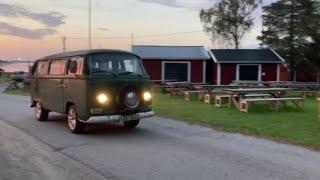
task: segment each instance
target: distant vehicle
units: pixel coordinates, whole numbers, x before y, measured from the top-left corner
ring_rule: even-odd
[[[36,61],[32,70],[32,75],[30,79],[31,87],[31,107],[35,107],[35,116],[38,121],[47,121],[49,111],[67,114],[67,120],[69,129],[74,133],[82,133],[88,123],[123,122],[124,126],[130,128],[137,126],[142,118],[151,117],[154,113],[151,108],[152,101],[151,88],[151,82],[146,74],[140,58],[136,55],[128,52],[115,50],[86,50],[59,54],[46,57]]]
[[[28,77],[28,73],[22,72],[24,71],[18,71],[14,72],[11,76],[11,78],[13,81],[22,82]]]
[[[4,70],[0,68],[0,76],[2,76],[2,74],[4,71]]]

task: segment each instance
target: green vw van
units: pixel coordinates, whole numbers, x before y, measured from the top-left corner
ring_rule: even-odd
[[[47,56],[36,61],[32,70],[31,82],[31,107],[34,107],[36,119],[40,121],[46,121],[50,111],[66,114],[69,129],[74,133],[79,133],[83,132],[87,124],[92,123],[123,122],[125,127],[132,128],[139,124],[140,119],[150,117],[155,115],[151,108],[152,101],[151,86],[150,80],[145,71],[140,58],[136,55],[126,51],[98,49],[100,50],[88,50],[69,52]]]

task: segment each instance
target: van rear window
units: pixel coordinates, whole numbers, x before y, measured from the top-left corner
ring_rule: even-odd
[[[35,73],[35,75],[39,76],[46,75],[48,74],[49,64],[49,62],[47,61],[43,61],[38,63],[37,62],[37,67]]]
[[[59,75],[63,75],[65,72],[66,65],[66,61],[64,60],[56,60],[52,61],[50,66],[49,75],[55,75],[53,76]]]

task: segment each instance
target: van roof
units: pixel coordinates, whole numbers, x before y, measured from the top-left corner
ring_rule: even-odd
[[[49,59],[62,58],[76,56],[84,56],[92,54],[103,53],[120,53],[131,54],[136,56],[138,56],[130,52],[120,50],[106,49],[92,49],[90,50],[85,50],[73,51],[61,53],[51,55],[38,59],[41,60]]]

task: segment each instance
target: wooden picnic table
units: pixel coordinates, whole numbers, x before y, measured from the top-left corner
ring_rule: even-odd
[[[248,87],[267,87],[265,88],[272,87],[279,87],[286,88],[284,87],[290,88],[288,87],[293,87],[293,82],[287,81],[234,81],[233,83],[240,85],[246,85]]]
[[[238,88],[236,89],[224,89],[225,92],[229,92],[230,94],[231,99],[232,103],[237,109],[241,111],[241,104],[242,99],[245,99],[245,96],[248,94],[257,94],[261,93],[265,94],[269,94],[273,97],[276,98],[280,98],[284,96],[289,91],[295,90],[292,88]]]
[[[312,89],[319,90],[320,88],[320,84],[316,84],[304,83],[296,83],[298,84],[294,83],[289,84],[283,83],[285,84],[278,84],[277,87],[287,87],[296,88],[308,90]]]
[[[173,86],[175,87],[182,86],[189,86],[189,82],[167,82],[164,84]]]
[[[230,88],[235,88],[248,87],[244,85],[194,85],[193,87],[198,90],[203,89],[201,90],[205,90],[209,92],[215,89],[219,89]]]
[[[154,90],[155,89],[159,89],[164,90],[173,86],[163,85],[153,85]]]
[[[202,86],[211,85],[208,83],[189,83],[189,85],[194,86]]]
[[[235,89],[224,89],[224,91],[225,91],[233,93],[241,93],[245,94],[250,93],[257,93],[261,92],[263,93],[279,91],[281,92],[286,91],[284,92],[295,90],[292,88],[237,88]]]
[[[189,82],[184,81],[182,82],[165,82],[168,84],[189,84]]]
[[[170,82],[174,82],[177,80],[151,80],[152,83],[161,83]]]

